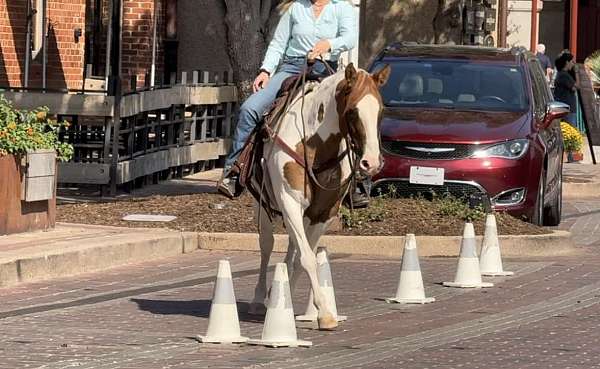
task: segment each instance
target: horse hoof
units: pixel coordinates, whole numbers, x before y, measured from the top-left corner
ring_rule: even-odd
[[[253,315],[265,315],[267,310],[265,305],[262,303],[250,303],[248,311],[248,314]]]
[[[319,330],[333,330],[338,326],[338,322],[337,321],[333,316],[332,314],[328,314],[324,316],[319,318],[318,317],[318,322]]]

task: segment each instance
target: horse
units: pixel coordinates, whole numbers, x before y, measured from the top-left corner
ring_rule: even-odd
[[[352,176],[358,171],[369,176],[376,174],[382,167],[378,129],[382,114],[383,106],[379,88],[385,84],[390,74],[390,66],[371,74],[350,64],[343,70],[331,75],[312,87],[310,92],[295,95],[279,120],[270,140],[264,142],[261,180],[267,178],[259,184],[259,179],[253,175],[252,179],[256,185],[268,194],[269,206],[280,214],[289,235],[289,245],[285,261],[290,272],[290,285],[292,292],[298,277],[299,263],[307,273],[313,292],[313,300],[318,312],[318,324],[320,330],[331,330],[337,327],[337,321],[328,309],[318,281],[315,250],[319,239],[337,215],[342,201],[348,190]],[[266,273],[274,242],[274,222],[279,221],[264,205],[264,199],[258,199],[259,239],[261,254],[260,272],[253,299],[249,308],[250,314],[263,314],[266,309],[264,304],[267,293]]]

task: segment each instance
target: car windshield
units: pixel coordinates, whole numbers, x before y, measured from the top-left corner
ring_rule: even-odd
[[[518,67],[468,61],[428,60],[394,60],[390,62],[392,70],[388,83],[381,89],[385,105],[389,107],[425,107],[457,109],[509,111],[522,111],[527,109],[528,102],[522,69]],[[377,63],[372,70],[376,70],[389,62]]]

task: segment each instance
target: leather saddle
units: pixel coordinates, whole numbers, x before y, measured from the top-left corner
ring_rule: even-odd
[[[275,100],[263,117],[262,122],[256,127],[247,140],[238,158],[230,170],[238,176],[235,197],[240,196],[247,187],[250,192],[259,202],[266,199],[261,199],[261,189],[255,187],[252,181],[253,175],[257,183],[262,183],[264,174],[261,162],[263,155],[264,143],[271,139],[272,129],[284,114],[289,105],[292,100],[302,88],[302,81],[318,81],[322,80],[309,73],[304,79],[302,75],[288,77],[283,83],[279,91]]]

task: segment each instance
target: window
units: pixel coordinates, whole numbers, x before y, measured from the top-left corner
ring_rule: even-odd
[[[392,71],[389,81],[381,90],[385,105],[392,107],[431,107],[461,109],[511,111],[525,111],[528,106],[528,96],[526,92],[523,72],[521,68],[516,66],[487,63],[479,63],[468,60],[451,61],[425,59],[427,60],[397,60],[391,61]],[[377,64],[374,69],[378,68]]]
[[[549,93],[546,81],[541,65],[537,59],[530,59],[528,64],[531,75],[533,96],[534,100],[534,109],[535,113],[538,117],[542,117],[545,113],[546,106],[550,99]]]

